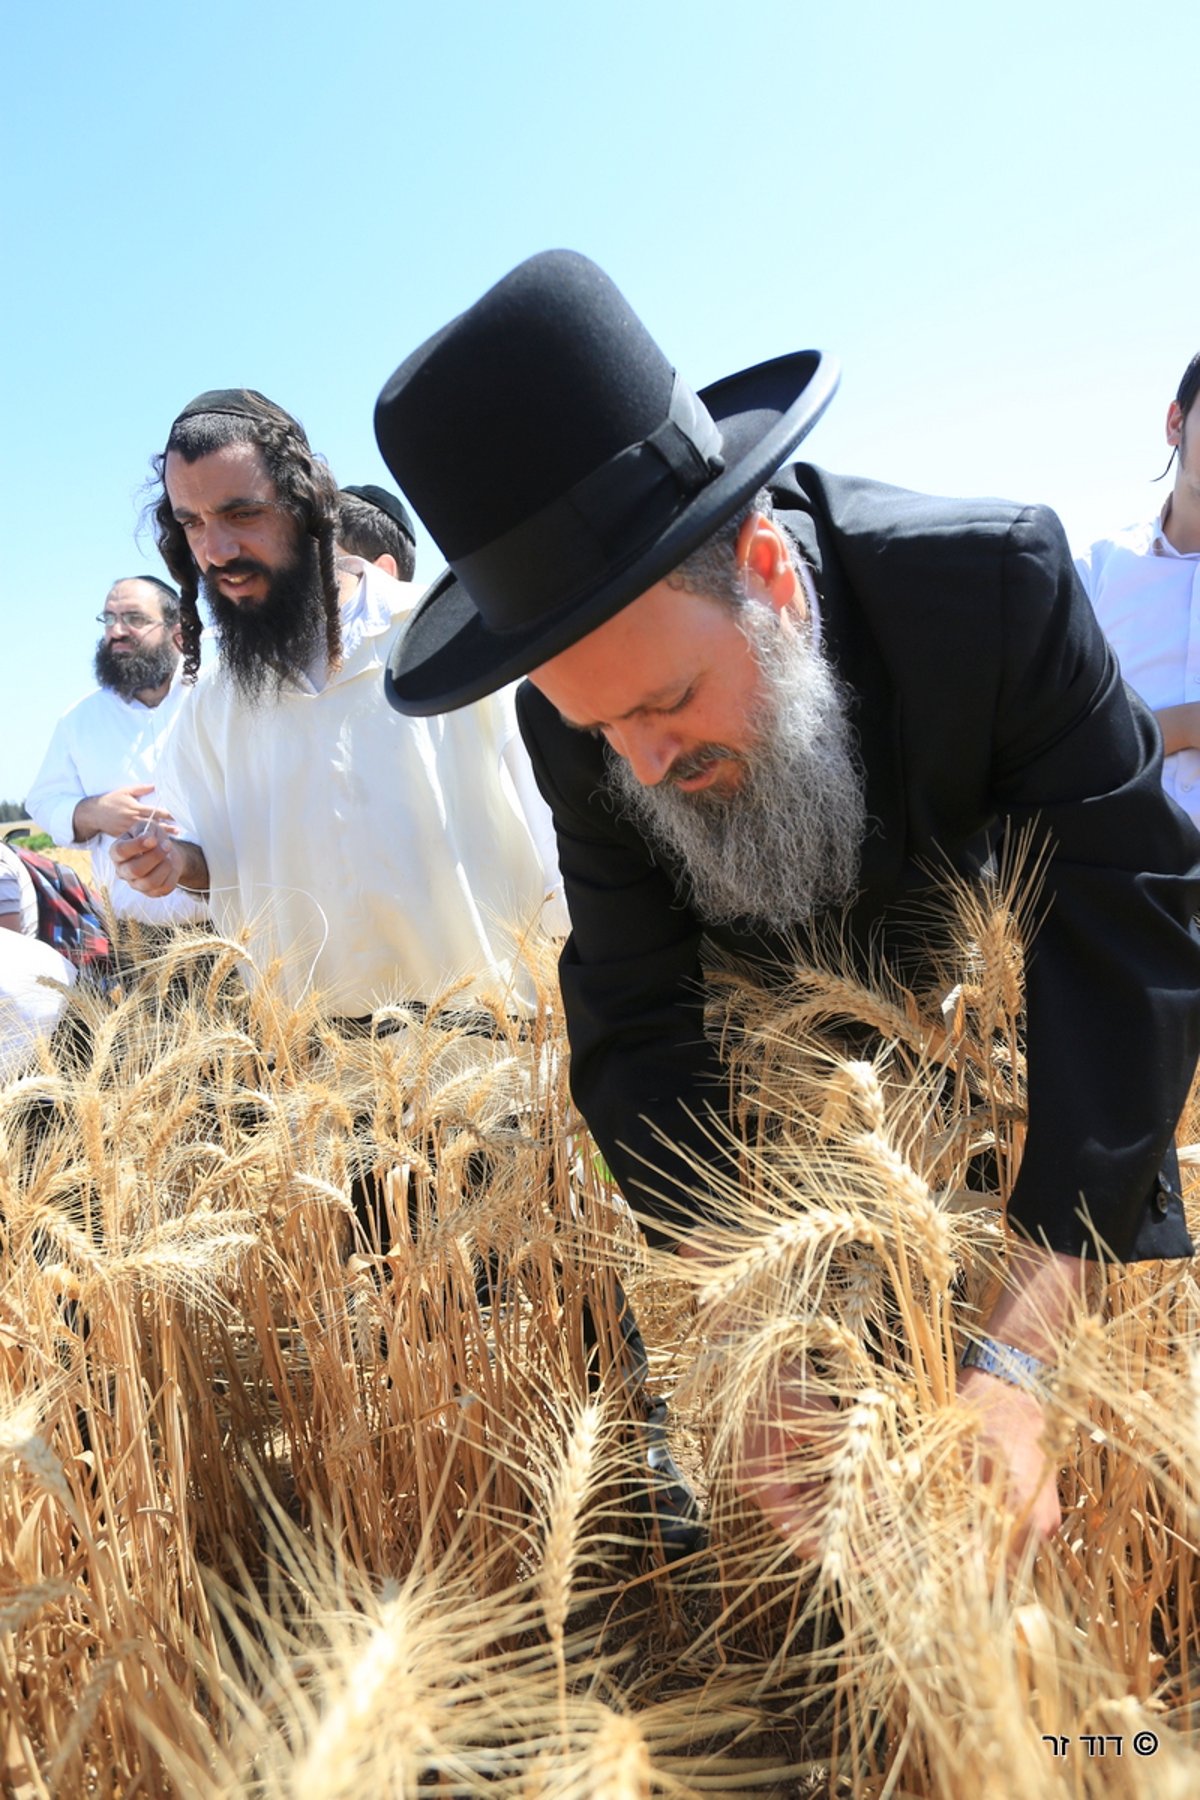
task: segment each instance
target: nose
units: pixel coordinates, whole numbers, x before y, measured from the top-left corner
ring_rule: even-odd
[[[682,747],[675,733],[664,728],[661,722],[646,720],[625,720],[619,725],[606,728],[605,736],[611,748],[628,763],[640,785],[652,787],[659,784],[672,766]]]
[[[225,520],[217,518],[204,523],[200,545],[193,544],[193,552],[202,567],[221,566],[236,557],[240,551],[236,534]]]

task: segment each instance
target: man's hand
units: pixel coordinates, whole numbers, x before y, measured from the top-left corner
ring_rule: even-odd
[[[823,1468],[845,1425],[846,1414],[807,1380],[800,1360],[782,1366],[778,1379],[745,1410],[734,1453],[734,1481],[740,1493],[755,1505],[798,1554],[812,1556],[819,1548],[825,1482]],[[1018,1541],[1049,1537],[1061,1523],[1056,1474],[1044,1436],[1045,1415],[1038,1397],[973,1367],[959,1373],[958,1392],[972,1407],[978,1421],[979,1476],[999,1483],[1004,1503],[1017,1521]],[[990,1336],[1053,1364],[1072,1314],[1084,1297],[1087,1264],[1081,1258],[1047,1252],[1020,1240],[1009,1248],[1009,1283],[982,1328]],[[679,1246],[686,1260],[719,1260],[716,1252],[697,1241]],[[729,1325],[717,1312],[708,1338]]]
[[[984,1478],[1002,1477],[1006,1505],[1017,1518],[1020,1537],[1049,1537],[1062,1523],[1055,1474],[1043,1437],[1046,1416],[1036,1396],[977,1368],[960,1371],[957,1391],[976,1411],[979,1422],[980,1471]],[[1070,1319],[1085,1301],[1087,1264],[1082,1258],[1045,1251],[1024,1240],[1010,1242],[1008,1262],[1009,1282],[982,1329],[986,1335],[1051,1364],[1057,1359]]]
[[[740,1422],[733,1448],[733,1478],[736,1488],[802,1556],[816,1553],[825,1483],[819,1468],[838,1428],[839,1412],[830,1397],[815,1391],[802,1358],[781,1364],[776,1379],[753,1397]],[[698,1232],[678,1245],[677,1254],[695,1269],[719,1270],[727,1254]],[[709,1343],[737,1330],[736,1320],[730,1317],[722,1302],[702,1299],[704,1340]]]
[[[101,834],[117,837],[135,830],[148,820],[158,821],[168,832],[175,829],[173,821],[165,811],[143,803],[145,796],[155,792],[152,784],[129,786],[80,800],[75,807],[72,827],[76,841],[81,842]]]
[[[980,1474],[984,1480],[1002,1480],[1004,1505],[1017,1521],[1018,1542],[1047,1538],[1058,1529],[1062,1518],[1057,1489],[1057,1472],[1050,1462],[1043,1439],[1045,1419],[1042,1407],[1034,1396],[974,1367],[961,1371],[957,1391],[973,1407],[979,1422]]]
[[[170,836],[161,824],[153,823],[144,831],[132,836],[122,836],[114,842],[111,853],[114,866],[125,881],[137,891],[149,897],[164,897],[180,886],[199,893],[207,893],[209,884],[207,864],[200,846]]]
[[[755,1505],[798,1555],[811,1556],[817,1552],[825,1481],[817,1470],[839,1429],[840,1413],[828,1396],[812,1392],[812,1385],[804,1380],[802,1365],[798,1363],[781,1368],[779,1379],[748,1407],[734,1461],[734,1482],[740,1494]]]
[[[1200,702],[1181,703],[1159,709],[1154,713],[1163,737],[1164,755],[1171,755],[1188,748],[1200,748]]]

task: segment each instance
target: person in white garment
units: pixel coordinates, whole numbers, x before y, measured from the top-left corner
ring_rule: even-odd
[[[400,497],[374,484],[344,486],[339,493],[338,547],[345,553],[358,555],[382,568],[397,580],[408,582],[414,579],[416,554],[415,530],[411,516]]]
[[[415,572],[415,530],[411,516],[399,496],[376,484],[344,486],[339,491],[338,547],[341,555],[357,555],[405,583],[411,581]],[[552,816],[536,782],[516,724],[514,683],[500,693],[499,701],[509,725],[503,755],[551,886],[542,916],[543,927],[555,938],[565,939],[571,928],[557,863],[557,847]]]
[[[0,840],[0,927],[28,938],[36,938],[38,934],[38,911],[37,894],[33,881],[14,848]]]
[[[331,1016],[360,1022],[391,1001],[435,1002],[451,984],[519,1012],[535,998],[518,950],[531,931],[566,929],[544,911],[560,880],[538,851],[551,832],[532,822],[521,797],[535,795],[509,689],[443,718],[406,719],[386,703],[382,674],[419,594],[364,558],[339,552],[340,492],[295,419],[254,390],[208,391],[183,408],[155,465],[162,486],[154,517],[159,548],[180,588],[185,677],[194,678],[199,660],[198,594],[202,591],[218,637],[218,662],[202,676],[173,741],[160,784],[180,831],[117,844],[114,853],[127,881],[150,896],[186,888],[207,895],[217,925],[249,932],[255,969],[275,960],[287,998],[317,991]],[[665,1406],[644,1397],[645,1350],[622,1296],[622,1371],[635,1413],[644,1408],[646,1486],[635,1494],[667,1557],[688,1553],[699,1541],[696,1503],[665,1445]]]
[[[77,979],[77,970],[65,957],[36,937],[9,930],[0,932],[0,1084],[16,1079],[34,1063],[39,1041],[50,1036],[66,1008],[67,990]]]
[[[185,678],[195,678],[199,646],[198,594],[204,596],[217,635],[218,661],[200,677],[160,773],[159,800],[177,819],[178,837],[157,833],[115,847],[121,873],[139,892],[155,897],[183,888],[205,897],[220,930],[249,934],[252,970],[275,965],[286,998],[295,1001],[315,989],[336,1016],[363,1018],[394,1000],[431,1000],[464,978],[481,992],[509,992],[518,1006],[533,995],[513,948],[539,922],[558,873],[544,866],[512,770],[522,751],[510,698],[482,704],[460,718],[400,722],[382,698],[382,668],[418,594],[363,558],[339,553],[340,501],[337,485],[295,419],[258,393],[239,388],[205,393],[178,415],[156,467],[163,484],[153,516],[160,549],[180,588]]]
[[[1164,739],[1163,785],[1168,794],[1200,825],[1200,356],[1197,352],[1187,366],[1166,415],[1166,436],[1175,470],[1174,486],[1158,516],[1095,543],[1075,564],[1100,623],[1118,657],[1124,679],[1153,710]]]
[[[94,671],[98,685],[59,720],[25,803],[30,818],[59,845],[88,849],[91,857],[91,885],[106,892],[115,916],[165,926],[204,916],[204,906],[186,891],[156,899],[137,893],[114,872],[110,852],[114,838],[164,814],[155,791],[157,767],[188,691],[180,682],[181,658],[179,596],[173,587],[153,576],[120,578],[111,585],[98,621],[104,628],[95,653]]]

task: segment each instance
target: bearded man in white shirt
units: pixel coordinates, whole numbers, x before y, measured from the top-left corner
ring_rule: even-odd
[[[185,892],[152,899],[133,890],[115,871],[110,854],[113,839],[156,818],[170,822],[155,793],[157,767],[188,691],[181,683],[180,603],[176,590],[154,576],[120,578],[111,585],[98,621],[104,627],[93,661],[98,686],[60,718],[25,804],[30,817],[60,845],[90,850],[93,887],[106,890],[115,915],[164,926],[204,916],[204,907]]]
[[[417,590],[339,548],[340,492],[295,419],[256,392],[239,388],[202,394],[179,415],[155,464],[163,485],[153,515],[160,551],[180,587],[185,679],[194,679],[199,659],[201,592],[218,635],[218,663],[201,677],[162,774],[159,798],[173,810],[180,833],[117,846],[121,872],[140,892],[158,896],[182,887],[208,896],[214,920],[230,935],[248,931],[254,968],[279,960],[282,991],[293,1003],[314,988],[337,1016],[363,1018],[394,999],[429,1000],[463,977],[528,998],[531,990],[512,949],[519,931],[536,919],[558,875],[544,868],[509,765],[522,751],[510,701],[479,705],[465,717],[400,729],[382,697],[382,672],[390,644],[410,612]]]
[[[127,880],[142,893],[159,896],[182,887],[208,895],[214,919],[230,936],[248,929],[254,969],[276,960],[284,997],[295,1001],[312,987],[351,1029],[392,1000],[432,1002],[453,982],[464,996],[505,997],[515,1012],[534,997],[518,952],[530,924],[556,930],[543,909],[560,880],[537,846],[553,840],[547,809],[535,790],[508,689],[441,718],[407,719],[385,703],[382,673],[420,593],[371,562],[339,551],[342,517],[338,487],[295,419],[254,390],[207,391],[178,414],[155,468],[163,486],[153,514],[160,552],[180,587],[185,679],[195,679],[199,658],[198,592],[203,594],[218,637],[219,661],[204,673],[174,741],[161,784],[180,831],[121,842],[114,853]],[[643,1396],[644,1351],[628,1308],[619,1300],[624,1370],[633,1404],[646,1406],[647,1504],[667,1556],[690,1552],[699,1540],[695,1503],[665,1447],[665,1408]]]
[[[1076,566],[1102,627],[1117,654],[1125,680],[1153,710],[1164,739],[1163,785],[1168,794],[1200,825],[1200,355],[1191,358],[1167,412],[1166,437],[1176,468],[1174,486],[1159,516],[1092,545]]]

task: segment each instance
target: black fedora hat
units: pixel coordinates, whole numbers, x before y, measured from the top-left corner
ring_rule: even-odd
[[[400,712],[424,716],[465,705],[528,672],[588,634],[664,576],[750,499],[815,424],[837,389],[837,366],[816,351],[796,352],[724,379],[697,395],[682,381],[611,280],[591,261],[573,252],[552,250],[525,261],[405,360],[386,383],[377,402],[374,427],[383,458],[450,564],[428,591],[393,651],[386,675],[387,698]]]

